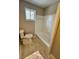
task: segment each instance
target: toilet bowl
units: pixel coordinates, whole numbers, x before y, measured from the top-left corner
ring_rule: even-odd
[[[27,34],[26,33],[25,38],[29,39],[33,37],[33,34]]]
[[[24,36],[23,43],[24,45],[29,44],[33,43],[32,42],[32,40],[33,34],[27,34]]]

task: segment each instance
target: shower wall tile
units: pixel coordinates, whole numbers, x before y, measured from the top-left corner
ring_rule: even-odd
[[[35,32],[38,32],[36,33],[41,32],[42,32],[42,28],[43,22],[44,17],[39,15],[38,14],[35,22]]]

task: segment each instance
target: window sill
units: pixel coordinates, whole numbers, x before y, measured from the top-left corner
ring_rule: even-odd
[[[25,20],[28,22],[35,22],[35,20]]]
[[[25,20],[28,22],[35,22],[35,20],[27,19]]]

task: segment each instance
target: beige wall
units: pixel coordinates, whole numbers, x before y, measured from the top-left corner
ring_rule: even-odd
[[[24,18],[24,12],[23,14],[24,8],[24,1],[23,0],[19,0],[19,28],[21,28],[25,29],[25,25],[24,27],[25,23]]]
[[[39,15],[44,15],[43,10],[43,9],[39,7],[29,3],[22,0],[20,0],[20,13],[19,11],[20,15],[19,17],[21,17],[19,19],[21,20],[19,22],[20,30],[21,28],[25,30],[25,32],[28,32],[26,33],[31,32],[31,33],[35,32],[35,22],[33,21],[26,21],[25,16],[25,10],[24,9],[25,7],[35,9],[38,16]]]

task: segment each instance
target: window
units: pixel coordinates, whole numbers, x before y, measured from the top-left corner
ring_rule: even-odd
[[[31,9],[27,8],[25,8],[25,12],[26,20],[31,21],[35,21],[36,15],[36,10]]]

